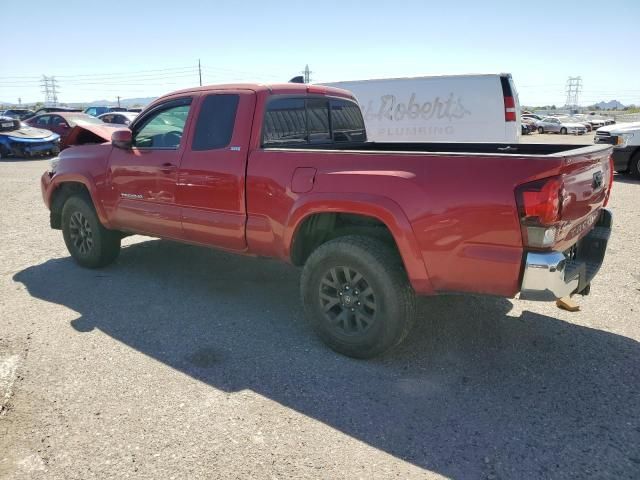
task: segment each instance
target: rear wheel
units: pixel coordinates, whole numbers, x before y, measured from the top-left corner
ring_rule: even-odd
[[[629,173],[631,173],[635,179],[640,179],[640,151],[639,151],[634,154],[634,155],[631,160],[629,166]]]
[[[567,129],[564,127],[562,127],[560,131],[560,132],[562,135],[566,135],[567,133]]]
[[[538,133],[542,134],[544,133],[544,129],[541,125],[539,128],[538,126]]]
[[[359,358],[370,358],[382,353],[401,342],[406,336],[415,321],[415,295],[409,283],[400,258],[396,251],[382,241],[374,238],[359,236],[343,236],[330,241],[322,245],[313,252],[305,264],[301,279],[301,292],[306,315],[317,334],[330,348],[344,355]]]
[[[62,227],[64,240],[69,252],[77,263],[88,268],[97,268],[105,266],[116,260],[120,250],[121,237],[119,232],[106,229],[100,222],[93,205],[85,195],[71,196],[65,203],[62,212]]]

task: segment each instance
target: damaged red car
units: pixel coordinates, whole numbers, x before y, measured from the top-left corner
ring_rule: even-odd
[[[112,133],[117,129],[124,126],[107,124],[96,118],[80,112],[53,112],[34,116],[23,122],[33,127],[50,130],[60,135],[60,148],[63,149],[73,145],[77,145],[95,143],[102,143],[110,141]]]

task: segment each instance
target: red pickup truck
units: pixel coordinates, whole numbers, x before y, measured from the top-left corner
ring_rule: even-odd
[[[346,355],[364,358],[374,356],[399,343],[407,334],[415,318],[415,296],[455,292],[550,300],[576,293],[587,294],[604,257],[612,223],[611,213],[605,208],[612,186],[611,146],[444,143],[368,143],[360,109],[350,92],[333,88],[295,84],[278,85],[221,85],[182,90],[157,99],[126,129],[116,131],[109,143],[77,146],[65,150],[42,177],[41,185],[52,228],[61,229],[69,252],[80,265],[91,268],[104,266],[116,260],[124,235],[143,234],[250,255],[274,257],[302,266],[301,289],[305,311],[314,329],[330,347]]]

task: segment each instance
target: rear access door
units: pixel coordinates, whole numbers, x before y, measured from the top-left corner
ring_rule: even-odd
[[[237,89],[207,92],[199,99],[196,111],[196,121],[191,144],[185,153],[178,174],[177,197],[185,239],[199,244],[210,245],[230,250],[241,251],[246,249],[245,227],[246,219],[245,196],[245,177],[249,140],[256,100],[255,91]]]

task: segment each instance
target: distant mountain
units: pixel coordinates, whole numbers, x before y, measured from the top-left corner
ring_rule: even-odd
[[[131,107],[137,105],[144,106],[152,102],[156,97],[141,97],[137,98],[129,98],[120,100],[120,106],[125,107]],[[75,106],[79,107],[92,105],[107,106],[117,106],[117,102],[112,100],[106,100],[96,100],[89,102],[78,102],[66,103],[70,106]]]
[[[598,108],[604,110],[623,109],[625,106],[620,102],[616,100],[612,100],[607,102],[603,101],[595,104],[593,106]]]
[[[90,105],[103,106],[117,106],[117,101],[102,99],[104,100],[97,100],[89,102],[61,102],[60,105],[62,106],[83,108]],[[138,98],[129,98],[120,100],[120,106],[125,107],[133,107],[134,105],[141,106],[146,106],[158,97],[140,97]],[[0,105],[16,108],[19,106],[12,102],[8,102],[0,101]],[[33,105],[32,103],[20,105],[20,108],[27,108]]]

